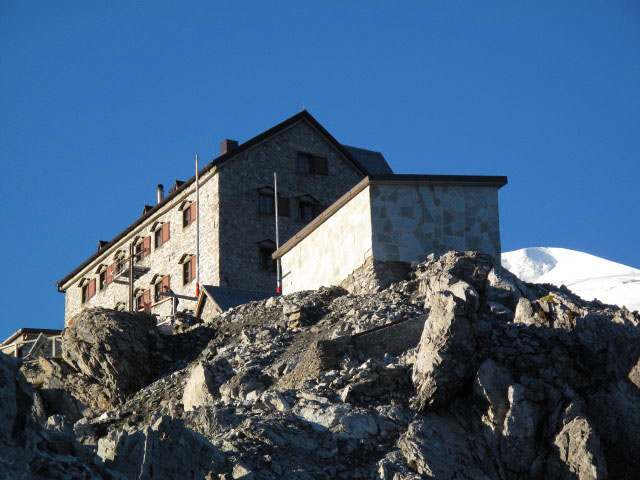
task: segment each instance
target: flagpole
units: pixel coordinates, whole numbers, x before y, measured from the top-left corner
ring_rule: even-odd
[[[278,215],[278,204],[277,181],[277,175],[274,171],[274,185],[275,221],[275,229],[276,247],[276,251],[279,247],[279,238]],[[280,263],[279,259],[276,259],[276,264],[277,282],[276,293],[281,294],[280,268]]]
[[[198,156],[196,153],[196,175],[195,173],[196,181],[196,246],[196,297],[199,297],[200,277],[199,278],[200,268],[200,262],[199,264],[200,256],[199,254],[200,250],[200,230],[199,197],[199,175]]]

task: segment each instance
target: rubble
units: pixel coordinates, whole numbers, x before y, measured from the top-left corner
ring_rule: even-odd
[[[416,480],[420,478],[502,479],[632,479],[640,466],[640,314],[581,299],[563,287],[522,283],[488,256],[474,252],[451,252],[413,265],[404,279],[387,286],[354,277],[352,292],[336,286],[242,305],[200,323],[186,320],[173,330],[161,333],[140,316],[102,310],[87,312],[67,341],[70,348],[63,358],[20,367],[36,390],[30,389],[15,366],[2,366],[0,445],[18,462],[11,466],[0,456],[0,468],[42,468],[42,459],[54,457],[28,438],[46,438],[67,455],[56,464],[88,469],[95,478],[334,479]],[[15,401],[25,395],[35,402]],[[124,334],[129,321],[137,326]]]

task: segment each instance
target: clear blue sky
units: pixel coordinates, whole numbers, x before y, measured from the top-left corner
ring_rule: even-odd
[[[53,285],[95,251],[98,239],[110,240],[140,215],[144,203],[153,204],[156,184],[187,178],[193,173],[193,157],[214,158],[224,137],[244,141],[299,111],[303,105],[341,142],[382,151],[397,173],[508,175],[510,183],[500,192],[503,251],[532,246],[556,246],[582,251],[640,268],[640,166],[640,4],[636,1],[535,1],[324,2],[112,1],[108,2],[3,0],[0,4],[0,197],[3,209],[0,248],[3,259],[0,287],[3,303],[0,338],[23,326],[62,328],[64,297]]]

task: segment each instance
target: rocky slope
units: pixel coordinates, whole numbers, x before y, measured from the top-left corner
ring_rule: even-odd
[[[175,332],[159,331],[149,317],[100,309],[87,312],[64,333],[64,358],[21,366],[0,356],[0,399],[4,420],[0,428],[0,471],[8,478],[350,479],[409,480],[424,478],[449,479],[580,479],[635,478],[640,466],[640,316],[625,309],[581,300],[565,288],[523,283],[488,256],[469,252],[451,252],[414,266],[407,279],[371,294],[353,295],[340,288],[303,292],[244,305],[201,323],[185,321]]]

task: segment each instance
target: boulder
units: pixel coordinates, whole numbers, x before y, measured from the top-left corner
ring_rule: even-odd
[[[183,392],[182,401],[185,411],[190,411],[197,407],[210,403],[214,401],[214,387],[210,372],[203,364],[199,362],[192,368]]]
[[[66,330],[63,339],[63,356],[64,360],[88,377],[93,379],[119,396],[126,395],[147,384],[153,375],[153,364],[150,352],[149,331],[155,328],[155,320],[149,315],[123,312],[101,308],[93,308],[82,312]]]
[[[428,298],[431,305],[431,310],[420,339],[412,376],[417,393],[412,400],[412,407],[419,410],[429,407],[445,406],[452,400],[473,373],[473,357],[476,343],[472,323],[478,306],[477,293],[465,282],[459,281],[454,284],[454,289],[431,293]]]

